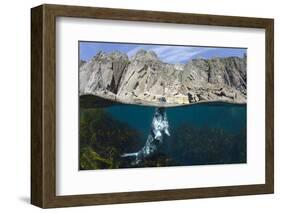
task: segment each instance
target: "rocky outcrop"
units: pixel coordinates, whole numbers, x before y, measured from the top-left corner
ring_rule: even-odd
[[[129,59],[126,54],[119,52],[115,52],[108,54],[100,52],[88,62],[82,64],[79,69],[79,80],[80,82],[79,95],[95,95],[100,97],[125,103],[136,104],[159,106],[173,106],[203,102],[207,102],[222,101],[232,103],[246,103],[247,89],[246,65],[247,58],[232,57],[205,59],[194,59],[185,64],[170,64],[162,62],[153,51],[149,51],[141,50]]]

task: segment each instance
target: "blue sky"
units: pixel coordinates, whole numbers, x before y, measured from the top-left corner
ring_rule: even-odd
[[[161,60],[167,63],[185,63],[192,59],[200,57],[206,59],[214,57],[225,57],[234,56],[243,57],[244,54],[248,52],[246,48],[209,47],[187,46],[176,46],[162,45],[140,44],[121,43],[91,42],[79,42],[80,52],[80,59],[87,61],[96,55],[100,51],[107,53],[118,51],[126,53],[130,57],[135,54],[138,50],[142,49],[147,50],[151,50],[155,52]]]

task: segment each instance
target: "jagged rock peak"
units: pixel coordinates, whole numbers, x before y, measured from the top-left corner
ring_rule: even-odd
[[[105,58],[106,57],[106,53],[102,51],[99,51],[92,59],[92,61],[98,61]]]
[[[109,57],[113,60],[129,60],[128,56],[126,55],[128,54],[118,51],[113,51],[115,52],[111,52],[109,55]]]
[[[90,61],[80,67],[80,82],[79,95],[94,95],[108,99],[118,101],[124,103],[150,105],[161,107],[164,106],[173,106],[200,102],[223,101],[233,103],[246,103],[247,95],[247,60],[246,55],[243,57],[216,57],[209,59],[194,59],[184,64],[169,64],[161,61],[157,56],[155,52],[141,49],[134,56],[129,59],[125,53],[119,52],[114,52],[108,53],[100,52]]]
[[[111,60],[129,60],[127,54],[119,51],[114,51],[110,53],[106,53],[102,51],[99,51],[92,59],[92,61],[96,61]]]
[[[136,54],[132,57],[132,61],[136,61],[134,60],[141,61],[157,61],[159,60],[157,54],[153,51],[148,51],[143,49],[139,49],[141,50],[138,50]]]

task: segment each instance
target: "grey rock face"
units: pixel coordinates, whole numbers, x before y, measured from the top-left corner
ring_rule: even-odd
[[[127,55],[123,53],[119,52],[115,52],[111,54],[107,55],[101,52],[99,52],[92,60],[87,63],[83,64],[80,68],[79,77],[79,84],[80,82],[79,93],[82,94],[93,94],[103,92],[109,92],[116,93],[118,89],[123,72],[126,71],[127,65],[129,61]]]
[[[222,101],[232,103],[246,103],[247,91],[247,79],[246,74],[247,60],[246,56],[242,58],[235,57],[204,59],[194,59],[185,64],[170,64],[162,62],[153,51],[149,51],[141,50],[129,59],[126,54],[119,52],[108,54],[100,52],[96,56],[86,63],[82,64],[79,69],[79,80],[80,82],[79,95],[94,95],[108,99],[118,101],[124,103],[148,105],[159,106],[173,106],[203,102]]]

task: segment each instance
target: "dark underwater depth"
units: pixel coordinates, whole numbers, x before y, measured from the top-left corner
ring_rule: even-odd
[[[162,143],[155,153],[137,164],[133,163],[131,158],[125,158],[121,156],[125,153],[132,153],[137,152],[144,147],[151,130],[151,125],[155,110],[155,107],[119,104],[105,107],[87,108],[80,108],[79,141],[79,170],[105,169],[128,168],[157,167],[170,166],[183,166],[221,164],[246,163],[246,105],[229,104],[221,103],[209,103],[207,104],[199,104],[184,106],[165,108],[167,118],[169,127],[169,135],[165,135]]]

